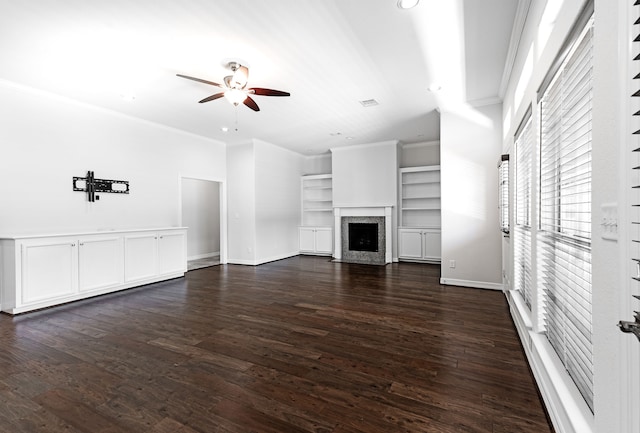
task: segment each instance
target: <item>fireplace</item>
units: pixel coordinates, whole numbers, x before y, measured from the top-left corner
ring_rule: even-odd
[[[341,218],[342,246],[341,253],[341,261],[348,262],[370,264],[386,264],[386,240],[385,217],[379,216],[346,216]]]
[[[348,223],[348,249],[351,251],[357,251],[378,252],[378,223]]]

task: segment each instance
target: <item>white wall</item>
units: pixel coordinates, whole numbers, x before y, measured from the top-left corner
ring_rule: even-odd
[[[502,105],[491,105],[472,109],[474,115],[470,118],[466,115],[442,111],[441,116],[441,164],[442,252],[441,281],[445,284],[461,285],[473,287],[497,289],[501,288],[501,233],[498,226],[497,192],[498,180],[497,164],[499,160],[502,141],[502,131],[501,127]],[[451,260],[455,260],[455,269],[449,266]]]
[[[430,142],[425,142],[406,144],[401,145],[400,158],[400,167],[404,168],[409,167],[439,165],[440,163],[440,141],[432,141]]]
[[[394,141],[337,148],[332,149],[333,197],[334,207],[350,207],[397,206],[397,191],[398,143]]]
[[[206,180],[187,178],[183,178],[181,194],[182,200],[182,225],[188,227],[187,246],[187,254],[188,260],[214,256],[220,254],[220,183]]]
[[[332,158],[330,153],[322,155],[317,155],[304,157],[303,162],[302,175],[331,174],[332,170]]]
[[[227,167],[228,175],[227,179],[228,239],[228,263],[255,264],[256,236],[255,175],[255,168],[253,143],[243,144],[244,145],[230,146],[227,151]]]
[[[0,81],[0,118],[2,122],[0,129],[0,233],[7,234],[41,233],[178,226],[180,219],[180,175],[225,180],[225,144],[190,134],[9,83]],[[99,194],[100,200],[93,203],[87,202],[86,194],[72,191],[72,176],[86,176],[87,170],[93,170],[97,178],[124,180],[130,181],[131,194]]]
[[[256,250],[256,260],[261,263],[297,255],[299,251],[298,236],[298,227],[301,222],[301,203],[300,180],[303,157],[296,153],[259,140],[254,140],[256,180],[256,231],[257,235]]]
[[[227,152],[229,228],[228,232],[229,246],[229,263],[255,265],[292,256],[299,253],[297,228],[300,224],[300,180],[303,156],[259,140],[254,140],[248,144],[230,147]]]

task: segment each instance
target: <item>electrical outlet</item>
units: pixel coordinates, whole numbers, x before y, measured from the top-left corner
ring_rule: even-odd
[[[450,260],[449,265],[450,268],[455,268],[456,266],[456,261],[454,260]]]

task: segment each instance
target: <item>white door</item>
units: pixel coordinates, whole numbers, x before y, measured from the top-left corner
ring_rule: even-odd
[[[185,248],[186,239],[185,232],[160,232],[158,236],[158,255],[159,271],[160,275],[186,272],[186,246]]]
[[[438,230],[424,230],[423,232],[424,246],[423,255],[425,259],[434,260],[441,260],[441,232]]]
[[[79,273],[79,291],[82,292],[104,289],[122,284],[124,277],[124,255],[122,238],[119,236],[110,236],[108,237],[95,237],[83,239],[79,242],[79,255],[78,259]]]
[[[315,229],[307,227],[299,227],[299,247],[301,252],[315,252]]]
[[[60,238],[44,243],[32,243],[26,242],[22,244],[22,281],[23,287],[21,303],[26,304],[44,300],[59,298],[68,295],[72,295],[77,289],[76,267],[77,259],[77,243],[75,239],[65,238]]]
[[[146,234],[130,235],[126,235],[124,239],[125,245],[125,281],[129,282],[151,278],[155,277],[158,273],[157,254],[157,234],[155,232]]]
[[[419,259],[423,258],[423,247],[422,230],[418,229],[399,229],[398,247],[399,249],[399,257]]]
[[[332,229],[327,227],[328,228],[316,228],[315,233],[315,248],[316,252],[329,254],[333,253],[333,233]]]

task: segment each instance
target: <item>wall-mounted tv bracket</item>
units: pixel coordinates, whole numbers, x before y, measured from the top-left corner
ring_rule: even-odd
[[[125,194],[129,194],[129,182],[127,181],[102,179],[95,179],[93,171],[87,171],[86,177],[73,177],[73,191],[79,191],[86,192],[88,201],[93,203],[97,198],[99,201],[99,196],[96,196],[96,192]]]

